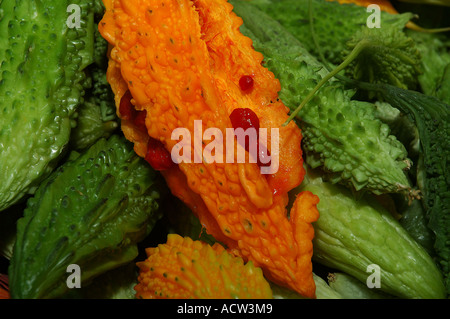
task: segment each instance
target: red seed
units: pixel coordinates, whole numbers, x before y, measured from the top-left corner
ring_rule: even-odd
[[[154,169],[158,171],[166,170],[170,168],[175,165],[171,158],[171,154],[169,152],[164,146],[161,141],[150,137],[147,146],[147,151],[145,159],[152,167]]]
[[[119,107],[119,111],[121,119],[126,120],[132,120],[136,115],[136,111],[134,107],[131,102],[132,97],[131,93],[128,89],[125,94],[122,96]]]
[[[257,132],[259,132],[260,125],[258,116],[257,116],[255,112],[248,108],[236,108],[238,109],[234,109],[230,115],[230,119],[234,129],[238,128],[242,128],[245,130],[252,127],[256,129]]]
[[[256,139],[258,139],[260,123],[259,124],[259,119],[255,113],[251,109],[247,108],[238,108],[234,109],[230,115],[231,122],[234,129],[240,128],[244,129],[244,131],[250,128],[254,128],[256,131]],[[242,145],[248,153],[250,146],[250,137],[246,135],[244,142],[246,144]]]
[[[253,88],[254,84],[254,81],[252,77],[248,75],[245,75],[240,78],[239,83],[240,89],[245,92],[249,91]]]
[[[270,158],[270,152],[265,145],[259,144],[259,132],[260,124],[259,119],[255,112],[248,108],[238,108],[234,109],[230,115],[230,119],[234,129],[241,128],[245,130],[249,128],[255,128],[257,135],[257,164],[261,167],[270,166],[271,162],[269,158]],[[245,142],[245,149],[249,152],[249,139],[247,135]],[[263,163],[263,161],[266,162],[268,163]]]

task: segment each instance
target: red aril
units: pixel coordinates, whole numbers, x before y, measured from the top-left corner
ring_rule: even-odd
[[[233,127],[234,129],[238,128],[242,128],[245,130],[252,127],[255,128],[258,133],[260,126],[259,119],[255,112],[252,110],[248,108],[236,108],[238,109],[234,109],[230,115],[230,119]]]
[[[121,119],[126,120],[133,120],[136,115],[136,111],[134,107],[131,102],[132,97],[131,93],[128,89],[123,96],[122,96],[119,107],[119,111]]]
[[[246,92],[250,91],[253,87],[254,86],[254,82],[253,78],[249,75],[245,75],[240,78],[239,83],[240,89],[245,92]]]
[[[168,150],[165,148],[162,142],[154,138],[150,137],[147,146],[147,151],[145,159],[152,167],[154,169],[158,171],[166,170],[170,168],[175,165]]]

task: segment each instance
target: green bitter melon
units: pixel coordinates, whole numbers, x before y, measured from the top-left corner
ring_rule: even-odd
[[[107,138],[111,135],[118,129],[119,125],[114,99],[114,95],[106,78],[106,73],[108,65],[108,43],[101,35],[97,27],[94,31],[94,56],[93,63],[86,69],[92,81],[92,85],[86,92],[84,102],[78,107],[74,116],[76,119],[76,127],[72,128],[69,144],[70,149],[79,151],[87,148],[92,145],[100,138]],[[104,8],[101,1],[96,1],[96,7],[94,20],[97,24],[103,16]]]
[[[423,195],[422,203],[425,213],[427,225],[434,233],[434,246],[438,262],[444,274],[448,293],[450,293],[450,180],[448,170],[450,166],[450,106],[435,97],[426,95],[419,92],[401,89],[391,85],[381,84],[358,83],[361,88],[377,93],[380,97],[410,117],[417,127],[420,138],[420,159],[418,164],[417,183]]]
[[[309,52],[318,57],[322,55],[328,63],[338,65],[346,55],[347,49],[347,42],[351,40],[355,33],[361,30],[363,26],[367,26],[367,20],[372,13],[367,11],[365,7],[354,4],[341,4],[336,1],[312,0],[313,14],[312,18],[314,31],[317,41],[316,45],[311,30],[308,0],[250,0],[251,4],[263,11],[280,23],[302,43]],[[380,33],[393,26],[398,30],[402,30],[413,44],[406,46],[406,50],[411,50],[414,46],[420,55],[420,72],[410,85],[410,89],[418,83],[425,94],[437,97],[446,103],[450,104],[450,96],[446,88],[450,87],[448,77],[450,65],[450,57],[449,50],[450,42],[446,33],[436,33],[422,32],[403,28],[411,18],[411,13],[392,14],[381,10],[380,15]],[[444,87],[440,84],[444,82]]]
[[[394,297],[390,295],[383,293],[378,289],[374,288],[369,288],[367,284],[363,283],[357,279],[347,274],[337,272],[339,273],[329,273],[327,277],[328,283],[330,287],[342,296],[342,299],[390,299]]]
[[[374,289],[402,298],[423,298],[438,299],[447,298],[442,274],[435,262],[425,250],[416,242],[390,213],[370,194],[356,200],[349,190],[342,186],[325,182],[308,167],[306,179],[293,193],[308,190],[319,196],[320,200],[318,207],[320,214],[318,221],[314,224],[315,236],[313,243],[314,250],[313,259],[317,262],[327,266],[344,272],[356,278],[366,285],[368,281],[375,285]],[[369,278],[374,273],[374,277]]]
[[[367,25],[367,21],[371,13],[364,7],[354,4],[341,4],[336,1],[312,0],[312,19],[318,45],[316,45],[311,29],[309,11],[309,0],[249,0],[250,3],[277,21],[302,43],[303,46],[313,55],[319,57],[322,53],[328,63],[335,64],[339,64],[344,56],[343,53],[346,49],[346,44],[358,30]],[[395,26],[401,30],[411,18],[411,14],[407,13],[396,15],[388,13],[384,11],[380,11],[380,25],[382,30],[386,27]]]
[[[427,95],[434,96],[438,98],[445,103],[450,104],[450,40],[447,33],[435,33],[433,34],[423,33],[411,30],[405,30],[406,34],[413,39],[421,55],[421,61],[423,73],[418,76],[418,80],[420,84],[422,92]]]
[[[391,84],[404,89],[417,89],[418,85],[418,76],[422,73],[421,64],[421,56],[412,38],[406,36],[404,32],[397,27],[389,26],[385,26],[382,28],[371,28],[363,27],[355,33],[351,39],[347,42],[347,49],[343,53],[347,58],[353,49],[364,41],[368,47],[362,50],[349,65],[345,70],[346,74],[353,79],[373,83],[384,83]]]
[[[38,185],[56,166],[67,146],[72,125],[72,117],[77,107],[82,100],[85,88],[89,85],[84,69],[93,62],[94,7],[92,1],[85,0],[23,1],[5,1],[0,1],[0,149],[0,211],[23,199],[25,195],[33,193]],[[68,9],[69,5],[77,5],[80,9],[79,14],[79,26],[69,27],[73,12]]]
[[[67,281],[69,274],[66,270],[69,265],[76,264],[81,268],[81,287],[92,278],[111,269],[125,264],[136,258],[138,254],[137,243],[147,236],[160,216],[159,201],[165,193],[165,186],[158,174],[142,159],[136,155],[131,144],[121,135],[112,135],[108,140],[100,139],[84,153],[73,152],[67,162],[60,166],[40,185],[34,196],[29,199],[23,217],[17,222],[17,236],[9,269],[11,298],[55,298],[63,296],[68,290]]]

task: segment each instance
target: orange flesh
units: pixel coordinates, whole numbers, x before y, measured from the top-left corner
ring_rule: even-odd
[[[166,244],[161,244],[154,248],[146,248],[147,260],[136,263],[140,269],[139,282],[135,287],[137,298],[148,299],[165,299],[169,298],[184,299],[190,298],[201,299],[222,299],[226,298],[253,299],[272,298],[272,293],[269,283],[264,279],[261,270],[250,264],[244,264],[242,259],[231,255],[225,251],[223,247],[218,244],[211,246],[200,241],[194,241],[188,237],[184,238],[174,234],[169,234]]]
[[[301,147],[301,132],[294,122],[282,127],[288,116],[288,109],[278,98],[280,84],[273,74],[261,65],[263,56],[252,48],[252,41],[238,32],[242,20],[232,12],[232,6],[224,0],[158,0],[105,0],[106,13],[98,28],[112,46],[107,77],[116,98],[116,106],[127,89],[132,92],[134,108],[147,111],[146,123],[148,135],[138,130],[128,120],[122,120],[122,129],[126,137],[134,143],[136,153],[145,158],[148,137],[159,139],[170,152],[179,141],[170,139],[172,131],[178,127],[187,128],[194,137],[194,120],[202,120],[204,133],[207,128],[218,128],[225,135],[226,128],[233,128],[228,115],[236,108],[250,108],[259,116],[261,128],[279,128],[279,170],[273,175],[263,175],[256,163],[242,163],[231,163],[182,163],[162,173],[173,194],[181,199],[193,210],[209,233],[222,242],[234,253],[262,268],[266,276],[279,284],[290,287],[305,296],[315,298],[315,288],[311,265],[313,230],[311,223],[319,218],[316,207],[318,197],[308,192],[300,194],[290,213],[291,219],[287,218],[288,191],[302,183],[304,175]],[[255,81],[251,93],[241,93],[238,82],[242,75],[251,75]],[[194,155],[194,141],[190,152]],[[267,146],[270,152],[270,135]]]

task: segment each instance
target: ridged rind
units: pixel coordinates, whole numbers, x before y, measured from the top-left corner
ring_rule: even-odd
[[[71,117],[82,100],[86,83],[86,75],[81,70],[91,62],[92,49],[91,38],[86,29],[93,27],[92,1],[84,0],[70,1],[1,1],[0,6],[2,13],[0,24],[4,37],[0,49],[0,94],[2,101],[0,108],[0,181],[0,211],[18,202],[27,194],[34,192],[37,186],[55,167],[68,142],[71,128]],[[69,4],[80,5],[80,12],[81,28],[69,28],[66,23],[70,14],[66,11]]]
[[[86,152],[78,155],[61,166],[42,183],[34,196],[28,200],[24,215],[18,222],[17,237],[9,270],[12,296],[16,298],[49,298],[60,297],[68,288],[66,282],[67,277],[66,268],[71,264],[80,265],[82,282],[134,259],[138,254],[136,243],[143,239],[161,216],[158,210],[158,199],[165,188],[156,174],[146,162],[134,153],[132,145],[121,136],[113,135],[109,140],[101,139]]]

